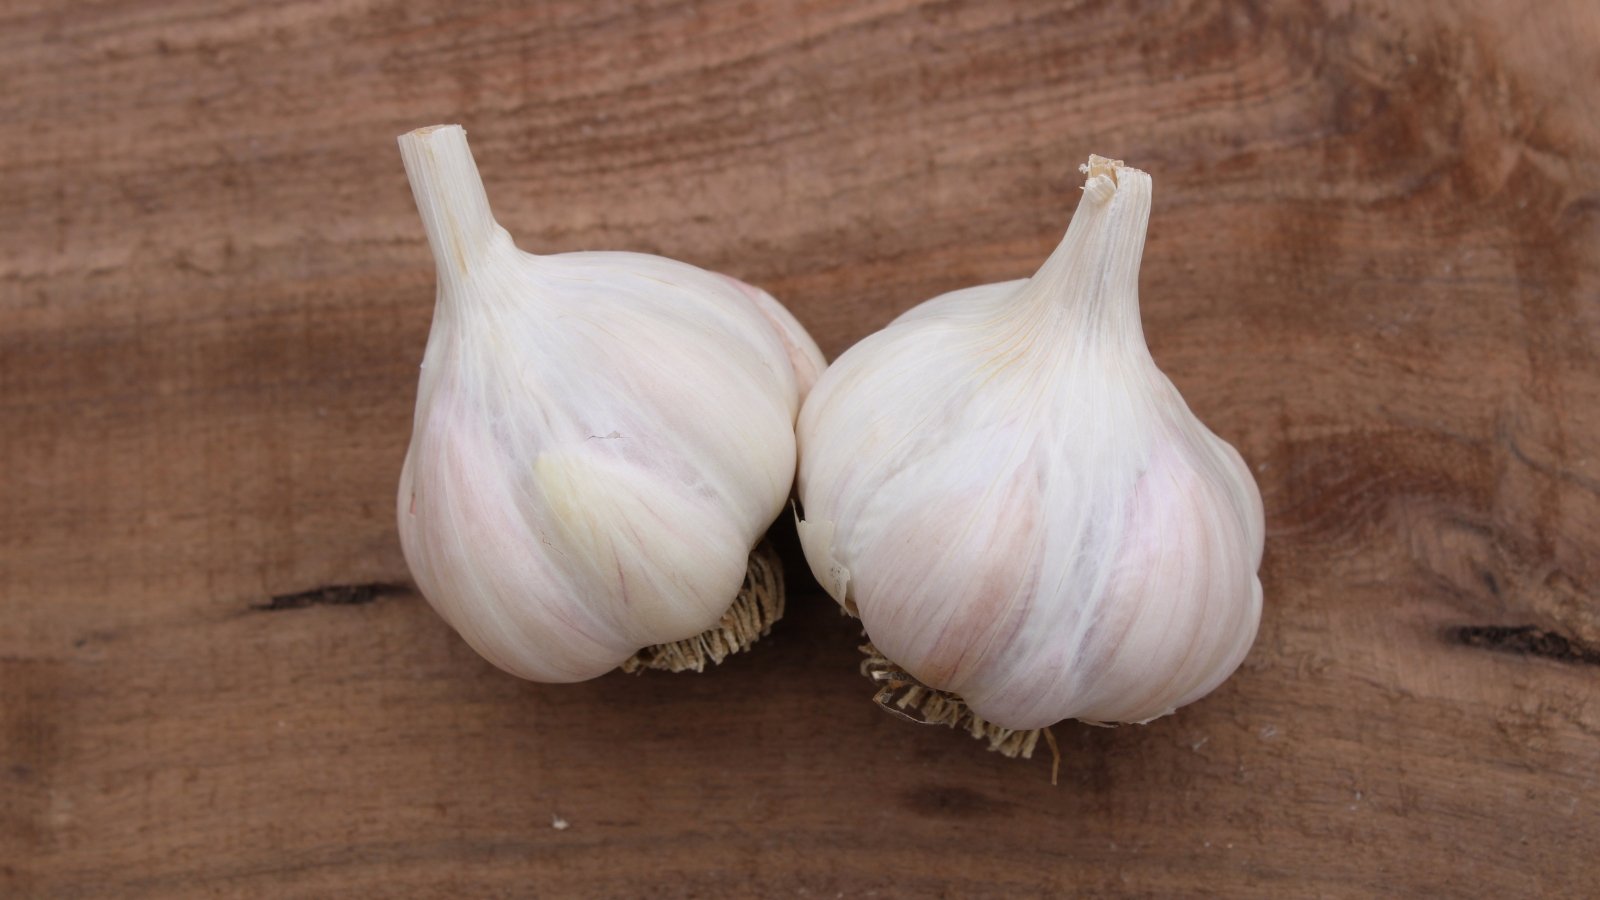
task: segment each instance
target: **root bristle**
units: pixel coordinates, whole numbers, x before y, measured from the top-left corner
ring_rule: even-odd
[[[746,649],[770,632],[771,625],[783,617],[785,598],[781,561],[769,544],[763,542],[751,553],[744,581],[732,604],[713,628],[691,638],[644,648],[621,665],[622,670],[631,673],[653,670],[676,672],[689,671],[702,672],[708,664],[720,664],[728,656]]]
[[[861,673],[879,686],[872,700],[882,708],[897,717],[921,724],[942,725],[967,732],[971,737],[987,742],[989,750],[1011,758],[1030,759],[1042,733],[1053,755],[1052,784],[1057,784],[1060,759],[1059,747],[1049,729],[1014,730],[992,724],[973,713],[961,698],[951,693],[927,687],[884,656],[869,642],[859,647],[865,657],[860,666]]]

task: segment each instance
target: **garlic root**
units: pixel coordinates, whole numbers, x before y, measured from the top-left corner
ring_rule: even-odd
[[[1049,726],[1026,730],[1009,729],[986,721],[977,715],[956,694],[927,687],[885,657],[869,641],[858,648],[866,657],[860,664],[860,673],[879,686],[872,701],[896,717],[919,724],[941,725],[966,732],[972,737],[986,742],[989,750],[1010,758],[1030,759],[1042,734],[1053,756],[1051,784],[1058,784],[1061,756],[1058,744]]]

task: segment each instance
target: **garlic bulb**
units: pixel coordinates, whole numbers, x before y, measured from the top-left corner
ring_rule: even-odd
[[[733,279],[661,257],[625,252],[582,252],[538,257],[518,250],[493,217],[462,128],[442,125],[405,134],[398,142],[438,270],[437,299],[419,385],[413,431],[398,492],[398,521],[405,557],[423,595],[482,656],[513,674],[538,681],[567,682],[591,678],[623,664],[643,648],[695,639],[720,623],[740,589],[752,550],[790,496],[796,459],[793,423],[801,401],[824,364],[819,350],[793,317],[767,294]]]
[[[1211,692],[1240,664],[1255,636],[1261,606],[1262,502],[1252,477],[1238,453],[1199,422],[1147,352],[1138,312],[1137,279],[1151,203],[1150,176],[1115,161],[1091,156],[1082,198],[1062,243],[1031,279],[956,290],[923,303],[847,351],[821,376],[799,418],[801,542],[814,573],[833,597],[859,616],[876,650],[924,685],[947,693],[998,729],[1037,729],[1068,718],[1105,722],[1147,722]]]

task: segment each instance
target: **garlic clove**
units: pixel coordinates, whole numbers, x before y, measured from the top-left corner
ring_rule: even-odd
[[[796,458],[792,421],[823,363],[820,352],[792,315],[764,292],[729,277],[649,254],[592,251],[539,257],[518,250],[492,215],[462,128],[441,125],[403,135],[399,145],[438,268],[438,298],[419,385],[413,433],[398,491],[398,525],[408,565],[428,601],[479,653],[509,673],[555,683],[590,678],[622,665],[699,668],[760,635],[781,610],[781,579],[746,579],[759,561],[751,553],[790,495]]]
[[[820,378],[798,418],[802,547],[816,577],[862,624],[883,659],[1000,731],[1037,729],[1069,717],[1104,722],[1145,722],[1205,695],[1237,667],[1252,643],[1260,614],[1259,568],[1264,532],[1260,495],[1240,456],[1199,422],[1148,354],[1138,316],[1137,275],[1150,208],[1150,177],[1117,161],[1091,156],[1082,199],[1061,244],[1031,279],[958,290],[921,304],[843,354]]]

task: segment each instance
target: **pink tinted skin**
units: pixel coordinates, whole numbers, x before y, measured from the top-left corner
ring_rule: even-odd
[[[614,624],[602,620],[599,608],[586,606],[569,578],[559,571],[552,556],[525,552],[528,547],[545,545],[546,537],[535,532],[515,500],[515,488],[502,477],[507,465],[502,452],[446,389],[440,389],[430,398],[429,427],[408,456],[402,478],[400,532],[405,553],[420,589],[438,611],[478,653],[518,676],[553,682],[578,681],[603,673],[632,652]],[[563,640],[532,669],[519,661],[533,634],[564,634]],[[559,603],[529,603],[530,596],[569,598]],[[456,598],[474,598],[470,611]]]
[[[801,402],[807,396],[826,366],[826,361],[814,342],[792,313],[766,292],[730,276],[722,277],[737,287],[766,319],[784,347],[797,379]]]
[[[1233,461],[1196,448],[1177,449],[1184,441],[1168,439],[1158,444],[1134,489],[1103,590],[1098,596],[1065,597],[1058,601],[1078,606],[1087,623],[1079,640],[1056,651],[1055,665],[1041,663],[1017,667],[1010,678],[967,689],[966,699],[980,715],[1020,727],[1040,727],[1068,717],[1107,722],[1141,722],[1162,716],[1212,690],[1238,667],[1253,640],[1261,606],[1256,554],[1238,534],[1246,528],[1246,498],[1230,496],[1228,481],[1216,481],[1196,459],[1233,465]]]
[[[996,486],[971,485],[930,491],[894,514],[880,533],[895,537],[871,543],[855,563],[861,575],[855,586],[864,626],[882,652],[906,665],[922,682],[955,691],[992,664],[991,651],[1005,649],[1011,632],[1021,624],[1039,575],[1036,536],[1041,516],[1040,501],[1031,467],[1022,465]],[[960,603],[940,603],[939,598],[961,597]]]

